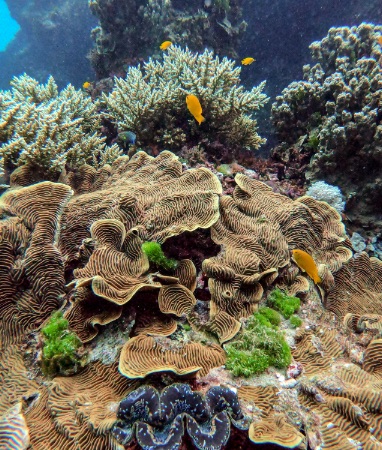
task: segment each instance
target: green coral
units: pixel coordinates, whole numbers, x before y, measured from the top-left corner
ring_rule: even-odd
[[[234,376],[241,376],[248,377],[262,372],[271,366],[279,368],[285,368],[291,363],[291,351],[283,335],[279,330],[276,325],[272,324],[268,318],[275,322],[275,315],[269,311],[269,308],[264,308],[250,317],[242,333],[234,340],[225,346],[227,354],[226,368],[232,372]]]
[[[68,320],[65,319],[61,311],[56,311],[50,318],[47,324],[40,330],[43,337],[42,360],[42,370],[46,375],[65,374],[76,372],[78,366],[82,366],[82,358],[78,355],[77,351],[81,345],[81,341],[75,333],[69,331],[68,326]]]
[[[288,320],[293,314],[299,310],[300,306],[300,299],[296,297],[287,294],[279,289],[274,289],[270,294],[267,299],[267,304],[278,311]]]
[[[156,242],[144,242],[142,245],[142,250],[147,256],[150,262],[156,265],[157,267],[162,268],[168,271],[174,270],[178,266],[178,262],[174,259],[170,259],[166,257],[164,253],[160,244]]]
[[[233,149],[246,148],[256,149],[266,141],[257,134],[256,120],[252,116],[269,100],[263,92],[265,82],[246,92],[240,82],[241,67],[235,67],[235,62],[226,58],[220,59],[207,49],[200,55],[173,45],[164,52],[163,60],[150,59],[143,67],[131,67],[128,71],[125,79],[116,78],[114,90],[108,95],[103,94],[103,101],[107,114],[116,124],[119,131],[130,130],[136,134],[138,146],[147,146],[155,143],[174,151],[180,150],[184,145],[192,146],[200,145],[208,151],[208,143],[219,142]],[[202,105],[205,122],[199,125],[187,109],[186,100],[187,93],[196,95]]]
[[[296,315],[292,315],[290,318],[290,323],[293,328],[297,328],[301,326],[303,322],[301,318],[300,317]]]
[[[105,138],[100,136],[101,120],[97,106],[86,93],[69,85],[60,92],[52,76],[45,85],[26,75],[14,77],[11,83],[12,90],[0,91],[0,166],[8,173],[20,166],[27,164],[31,166],[32,172],[37,172],[41,174],[41,179],[50,179],[55,181],[66,165],[70,167],[78,167],[85,163],[98,167],[111,162],[119,156],[121,152],[117,144],[110,147],[105,146]]]

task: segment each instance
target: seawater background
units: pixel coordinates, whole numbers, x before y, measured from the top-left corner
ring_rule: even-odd
[[[19,31],[20,27],[16,21],[12,18],[9,10],[5,0],[0,0],[0,52],[4,51],[9,43],[14,37],[18,31]]]
[[[257,60],[252,66],[243,67],[242,80],[247,89],[267,79],[266,93],[273,99],[291,82],[302,78],[302,65],[311,63],[309,47],[310,43],[323,38],[330,27],[358,25],[363,21],[377,23],[382,23],[382,10],[380,0],[272,0],[243,0],[244,13],[243,17],[249,25],[240,44],[239,53],[241,57],[252,56]],[[61,89],[70,82],[78,88],[87,80],[93,80],[94,76],[87,55],[93,44],[90,35],[91,29],[97,25],[97,21],[88,8],[88,0],[63,0],[56,2],[49,0],[7,0],[10,10],[21,28],[5,51],[0,51],[0,89],[8,89],[11,78],[24,72],[44,83],[51,73]],[[8,32],[11,37],[15,32],[15,22],[9,17],[4,0],[0,0],[0,39],[6,40]],[[271,137],[269,118],[271,101],[261,113],[259,119],[260,132],[264,136]],[[204,0],[189,0],[202,8]],[[273,146],[272,137],[265,148]],[[141,31],[137,30],[137,40]]]

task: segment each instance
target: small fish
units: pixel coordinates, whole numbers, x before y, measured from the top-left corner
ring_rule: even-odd
[[[378,44],[382,46],[382,35],[378,37],[377,40],[377,42],[380,43]]]
[[[85,81],[82,86],[84,89],[88,89],[91,88],[92,84],[88,81]]]
[[[293,257],[295,261],[299,268],[307,273],[313,280],[315,284],[319,283],[322,281],[318,274],[318,270],[316,265],[312,257],[307,252],[297,249],[292,250]]]
[[[118,138],[126,145],[130,144],[134,145],[136,141],[136,134],[131,131],[123,131],[125,132],[121,132],[118,134]]]
[[[242,59],[241,63],[243,64],[241,65],[248,65],[252,64],[255,60],[255,59],[251,57],[247,57],[243,59]]]
[[[164,51],[165,50],[172,45],[172,42],[170,41],[165,41],[160,45],[160,49]]]
[[[199,100],[195,95],[191,94],[190,94],[186,96],[186,103],[189,111],[193,116],[200,126],[200,123],[206,120],[205,119],[202,115],[202,107]]]

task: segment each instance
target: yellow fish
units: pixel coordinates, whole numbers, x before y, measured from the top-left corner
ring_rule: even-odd
[[[82,86],[84,89],[88,89],[91,88],[92,84],[88,81],[84,82]]]
[[[172,42],[170,41],[165,41],[160,45],[160,49],[163,50],[165,50],[170,46],[172,45]]]
[[[297,249],[292,250],[293,257],[295,261],[299,268],[307,273],[313,280],[315,284],[319,283],[322,281],[318,274],[318,270],[316,265],[312,257],[307,252]]]
[[[241,63],[244,65],[248,65],[252,64],[255,60],[255,59],[251,57],[247,57],[243,59],[242,59]]]
[[[377,40],[377,42],[380,43],[378,44],[382,46],[382,35],[378,37]]]
[[[200,126],[200,123],[206,120],[205,119],[202,115],[202,107],[199,100],[195,95],[191,94],[190,94],[186,96],[186,101],[188,109]]]

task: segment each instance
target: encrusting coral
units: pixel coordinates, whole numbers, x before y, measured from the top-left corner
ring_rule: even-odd
[[[120,149],[116,144],[109,147],[105,145],[105,138],[100,136],[100,117],[96,106],[88,95],[70,85],[60,92],[53,78],[50,76],[46,84],[41,84],[25,74],[19,77],[15,77],[11,82],[12,90],[0,91],[0,165],[8,175],[16,168],[12,175],[12,185],[27,185],[37,181],[50,179],[56,181],[66,165],[77,168],[85,163],[91,164],[97,167],[110,163],[120,155]]]
[[[340,187],[347,197],[347,213],[364,214],[379,212],[382,197],[380,148],[382,144],[382,130],[380,110],[380,101],[382,93],[382,47],[380,41],[382,34],[382,26],[364,23],[358,26],[331,28],[323,40],[311,43],[312,58],[319,62],[313,66],[308,65],[304,66],[304,81],[292,82],[276,100],[272,107],[273,120],[280,140],[287,146],[300,145],[300,150],[313,156],[309,165],[307,177],[314,180],[324,180],[329,183]],[[282,145],[277,151],[284,152]]]
[[[208,150],[208,146],[215,142],[223,144],[234,151],[244,147],[256,149],[266,141],[257,134],[256,121],[253,116],[268,100],[263,91],[265,82],[246,92],[240,82],[240,67],[235,67],[235,62],[226,58],[220,59],[207,50],[200,54],[173,45],[164,53],[162,61],[151,59],[142,68],[136,67],[129,68],[125,79],[115,77],[115,87],[111,93],[103,96],[106,113],[117,126],[119,131],[133,131],[137,137],[137,145],[143,146],[156,145],[173,150],[179,150],[185,145],[192,147],[198,145]],[[186,107],[186,94],[196,95],[202,105],[205,122],[199,126]]]

